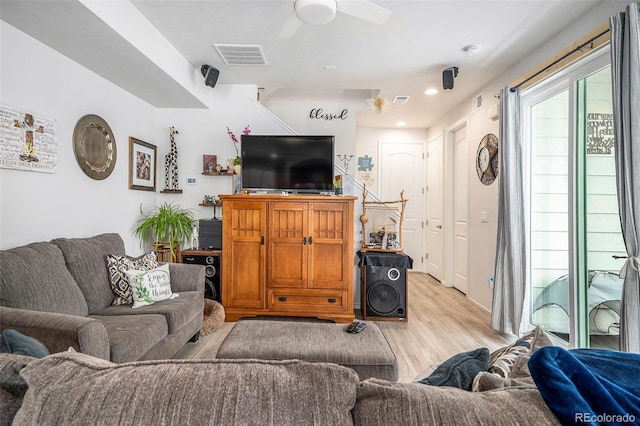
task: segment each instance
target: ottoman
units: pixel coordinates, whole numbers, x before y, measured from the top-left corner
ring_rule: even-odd
[[[326,362],[338,364],[351,368],[358,374],[360,381],[373,377],[393,381],[398,381],[398,366],[396,357],[380,329],[374,324],[369,322],[364,330],[358,334],[352,334],[345,332],[348,325],[328,323],[256,320],[242,320],[237,322],[219,347],[216,358],[221,359],[256,359],[277,360],[296,359],[315,362]]]

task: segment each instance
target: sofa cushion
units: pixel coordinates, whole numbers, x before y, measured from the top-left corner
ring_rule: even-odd
[[[110,254],[115,255],[125,255],[124,243],[119,235],[114,233],[109,233],[87,238],[78,238],[72,239],[62,238],[51,241],[58,246],[62,251],[68,268],[83,293],[87,303],[89,314],[112,303],[113,298],[106,266],[106,256]]]
[[[15,415],[18,411],[28,387],[26,382],[20,375],[20,371],[36,358],[21,355],[0,353],[0,425],[10,425]]]
[[[37,242],[28,245],[8,250],[0,251],[0,305],[15,308],[82,316],[86,316],[88,312],[88,307],[82,292],[65,265],[65,260],[61,251],[56,245],[45,242]]]
[[[419,383],[436,386],[450,386],[470,391],[475,377],[479,373],[487,370],[489,366],[489,362],[490,354],[488,348],[479,348],[472,351],[457,354],[447,360],[440,365],[427,377],[419,381]]]
[[[110,283],[114,297],[112,304],[117,305],[133,303],[133,294],[126,272],[133,269],[142,270],[150,270],[158,267],[157,257],[155,252],[151,252],[135,258],[125,256],[107,255],[106,260]]]
[[[426,386],[416,383],[393,383],[375,379],[369,379],[360,383],[358,390],[357,402],[352,412],[355,424],[384,426],[392,424],[413,425],[446,425],[450,426],[485,425],[530,425],[535,426],[560,424],[554,415],[546,405],[537,389],[533,387],[500,389],[484,392],[468,392],[460,389],[448,387]]]
[[[19,424],[116,424],[123,425],[154,424],[230,425],[237,424],[310,425],[314,424],[343,425],[352,424],[351,411],[356,401],[357,375],[350,369],[333,364],[313,363],[301,361],[219,360],[181,360],[147,361],[116,365],[80,354],[60,353],[31,363],[21,372],[29,387],[15,421]]]
[[[110,361],[118,363],[127,362],[137,360],[168,335],[168,328],[164,316],[156,314],[146,314],[148,315],[124,316],[126,315],[110,316],[101,316],[91,315],[90,317],[102,321],[106,327],[109,338],[110,352]]]
[[[185,326],[195,317],[202,317],[204,309],[204,299],[202,293],[197,291],[192,291],[188,292],[180,292],[178,297],[174,299],[162,301],[151,305],[133,309],[131,305],[112,305],[96,311],[91,317],[98,316],[109,316],[118,315],[131,316],[143,314],[160,314],[164,316],[168,326],[169,334],[173,333]]]

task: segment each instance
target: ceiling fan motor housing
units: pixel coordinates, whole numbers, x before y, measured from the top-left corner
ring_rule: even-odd
[[[296,0],[294,4],[294,8],[297,18],[304,23],[314,25],[323,25],[332,21],[335,17],[337,9],[337,0]]]

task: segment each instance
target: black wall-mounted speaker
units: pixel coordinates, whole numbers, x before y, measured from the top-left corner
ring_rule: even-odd
[[[458,72],[458,67],[449,67],[444,70],[443,71],[442,77],[443,81],[443,89],[447,90],[448,89],[453,89],[454,85],[454,80],[456,76],[457,78]]]
[[[363,294],[365,301],[365,306],[363,306],[364,319],[386,319],[407,320],[407,272],[405,267],[396,267],[368,265],[362,268],[363,278]]]
[[[204,297],[210,299],[215,300],[221,303],[220,267],[220,256],[206,255],[188,255],[183,257],[183,263],[192,264],[205,265],[205,293]]]
[[[202,65],[201,72],[204,78],[205,85],[209,86],[213,88],[216,84],[220,73],[218,69],[209,65]]]

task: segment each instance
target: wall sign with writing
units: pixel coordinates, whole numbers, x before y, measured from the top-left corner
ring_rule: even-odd
[[[346,120],[348,116],[348,110],[344,109],[338,113],[330,113],[324,112],[323,108],[312,108],[309,114],[309,119],[315,119],[328,121],[337,120]]]
[[[52,173],[56,171],[58,146],[57,141],[56,121],[40,117],[30,113],[17,111],[0,105],[0,167]]]
[[[587,113],[587,154],[611,154],[614,146],[614,135],[613,114],[601,113]]]

